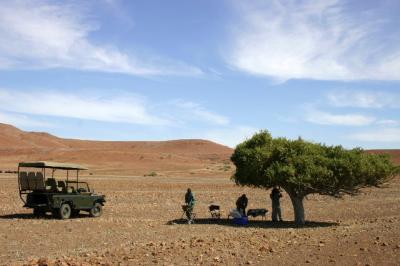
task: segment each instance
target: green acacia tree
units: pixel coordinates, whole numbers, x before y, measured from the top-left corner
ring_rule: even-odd
[[[231,158],[236,167],[236,172],[232,177],[238,185],[254,186],[268,189],[276,185],[281,186],[289,195],[293,206],[295,217],[295,223],[304,224],[305,216],[303,201],[306,195],[314,193],[339,197],[345,194],[356,194],[360,188],[368,186],[377,186],[399,173],[399,168],[394,165],[386,155],[369,154],[358,148],[347,150],[340,146],[328,146],[305,141],[300,138],[296,140],[289,140],[285,138],[273,138],[268,131],[262,131],[237,146]]]

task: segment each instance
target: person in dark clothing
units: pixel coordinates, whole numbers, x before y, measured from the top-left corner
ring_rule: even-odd
[[[242,216],[246,216],[246,210],[248,203],[248,199],[244,193],[242,196],[237,199],[236,204],[237,209]]]
[[[280,202],[280,199],[282,196],[281,192],[278,186],[274,186],[270,195],[271,201],[272,199],[272,220],[273,222],[282,221]]]
[[[186,214],[188,221],[189,224],[193,223],[193,210],[195,203],[195,198],[193,193],[189,187],[185,195],[186,213]]]

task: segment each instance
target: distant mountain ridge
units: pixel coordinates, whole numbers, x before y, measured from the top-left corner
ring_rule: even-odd
[[[66,139],[60,138],[44,132],[27,132],[10,125],[0,123],[0,168],[15,168],[19,161],[38,160],[44,160],[79,163],[84,164],[97,171],[104,173],[120,173],[145,174],[150,171],[171,172],[188,172],[199,171],[208,172],[218,169],[223,165],[229,164],[229,158],[233,151],[231,148],[210,141],[197,139],[189,140],[151,141],[101,141]]]
[[[209,141],[197,139],[187,140],[153,141],[102,141],[67,139],[60,138],[45,132],[27,132],[10,125],[0,123],[0,169],[15,169],[19,161],[42,160],[77,163],[88,166],[92,171],[104,174],[132,174],[143,175],[155,172],[161,174],[179,174],[212,175],[219,174],[228,176],[232,174],[233,167],[229,160],[234,149]],[[394,149],[392,150],[371,150],[367,152],[380,154],[389,153],[395,163],[400,164],[400,150]]]

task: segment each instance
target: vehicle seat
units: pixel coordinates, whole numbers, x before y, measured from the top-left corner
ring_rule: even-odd
[[[66,184],[66,182],[64,181],[58,181],[57,184],[58,184],[58,188],[61,188],[62,191],[65,192],[67,191]]]
[[[57,181],[53,178],[48,178],[46,181],[46,190],[50,190],[56,192],[58,192],[59,191],[57,185]]]
[[[35,189],[38,190],[45,190],[43,174],[41,172],[37,172],[36,174],[35,183]]]
[[[36,180],[36,173],[34,172],[29,172],[28,175],[27,179],[29,188],[29,190],[35,190],[36,184],[35,186]]]
[[[19,175],[19,179],[21,190],[30,190],[28,179],[28,175],[27,172],[20,172]]]

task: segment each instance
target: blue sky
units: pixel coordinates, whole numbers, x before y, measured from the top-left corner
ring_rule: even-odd
[[[396,0],[388,1],[343,1],[339,0],[309,1],[134,1],[112,0],[86,1],[0,1],[0,122],[9,123],[28,131],[45,131],[61,137],[106,140],[157,140],[197,138],[207,139],[233,147],[259,130],[267,128],[274,136],[297,137],[328,144],[340,144],[349,148],[359,146],[366,148],[400,148],[400,2]]]

